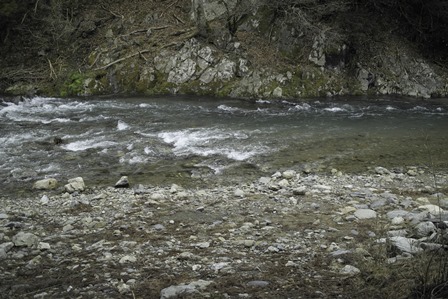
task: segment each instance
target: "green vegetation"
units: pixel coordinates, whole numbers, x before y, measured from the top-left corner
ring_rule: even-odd
[[[85,77],[83,74],[77,73],[73,73],[64,83],[61,89],[60,96],[62,97],[81,95],[84,89],[84,83]]]

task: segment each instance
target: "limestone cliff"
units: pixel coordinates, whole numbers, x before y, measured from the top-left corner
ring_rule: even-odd
[[[371,16],[365,7],[354,7],[343,1],[328,1],[338,6],[313,7],[301,0],[293,6],[287,1],[272,3],[262,0],[222,0],[124,1],[104,0],[97,3],[80,2],[69,17],[60,12],[51,10],[56,15],[52,20],[24,15],[22,24],[9,28],[7,37],[3,32],[2,57],[7,57],[1,63],[0,92],[13,94],[40,93],[60,96],[114,94],[191,94],[257,98],[296,98],[345,95],[379,95],[394,94],[419,97],[444,97],[448,94],[447,68],[426,57],[424,53],[407,39],[394,31],[389,19]],[[32,28],[31,33],[12,40],[11,35],[27,28]],[[41,5],[37,2],[31,9],[38,14]],[[313,10],[321,9],[317,16]],[[51,30],[56,25],[62,26]]]

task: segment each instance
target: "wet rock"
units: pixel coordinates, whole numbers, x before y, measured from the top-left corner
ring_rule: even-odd
[[[40,190],[52,190],[57,188],[58,182],[56,179],[52,178],[47,178],[49,179],[45,179],[37,181],[33,184],[33,189]]]
[[[130,185],[129,180],[127,176],[123,176],[116,182],[115,187],[116,188],[128,188]]]

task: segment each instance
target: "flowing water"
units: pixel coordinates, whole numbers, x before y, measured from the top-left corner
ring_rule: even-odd
[[[365,171],[370,165],[404,169],[409,166],[429,167],[442,170],[448,170],[448,100],[422,101],[402,98],[350,99],[324,99],[301,102],[277,101],[252,101],[182,96],[184,97],[62,99],[37,97],[14,103],[2,102],[0,108],[0,187],[3,192],[19,188],[29,188],[35,180],[47,177],[54,177],[62,181],[75,176],[82,176],[88,184],[114,184],[121,175],[128,175],[133,183],[159,184],[239,180],[243,177],[258,176],[284,169],[327,171],[333,168],[347,172]]]

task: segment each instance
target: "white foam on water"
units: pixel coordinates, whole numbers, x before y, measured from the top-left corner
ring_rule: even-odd
[[[392,106],[388,105],[385,109],[388,111],[394,111],[398,109]]]
[[[117,143],[110,141],[104,141],[92,139],[88,139],[90,140],[84,140],[72,142],[62,146],[62,148],[67,150],[76,152],[79,151],[84,151],[88,149],[99,148],[106,148],[111,147],[117,145]]]
[[[324,108],[323,110],[325,111],[337,113],[335,112],[343,112],[347,111],[346,109],[338,107],[331,107],[329,108]]]
[[[126,130],[129,129],[130,126],[128,124],[121,120],[119,120],[117,126],[117,130],[120,131]]]
[[[304,104],[298,104],[291,108],[289,108],[289,110],[304,111],[309,111],[312,107],[312,106],[306,103],[302,103]]]
[[[233,107],[232,107],[222,104],[217,107],[218,110],[222,110],[228,112],[233,112],[241,110],[241,109]]]
[[[84,117],[79,120],[81,122],[88,122],[102,120],[109,119],[110,117],[102,115],[101,113],[100,115],[96,116],[90,116]]]
[[[259,99],[255,102],[257,103],[262,104],[271,104],[271,101],[267,100]]]
[[[152,149],[148,147],[145,147],[144,150],[145,154],[150,155],[156,154],[154,153],[156,152]]]
[[[218,129],[204,130],[196,130],[188,129],[179,131],[158,133],[158,135],[164,142],[174,146],[173,153],[179,156],[186,155],[196,155],[205,156],[220,155],[232,160],[243,161],[260,154],[266,152],[266,148],[259,146],[251,146],[249,147],[242,145],[238,142],[232,142],[236,140],[243,140],[249,138],[248,134],[243,132],[226,132]],[[229,142],[223,143],[224,140]]]

